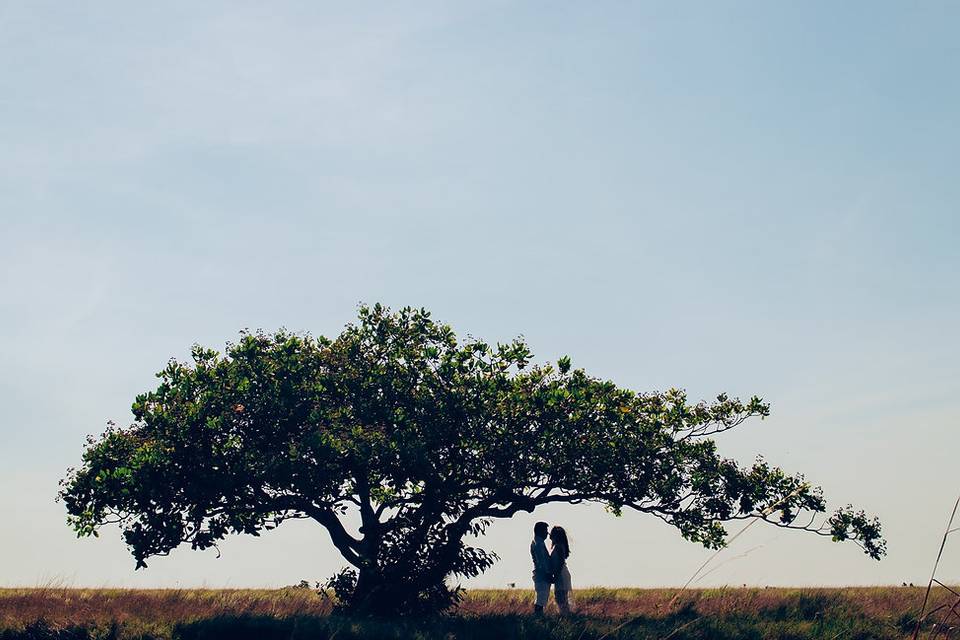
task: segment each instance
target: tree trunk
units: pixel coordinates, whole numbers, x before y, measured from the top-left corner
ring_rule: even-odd
[[[364,615],[383,615],[389,607],[389,603],[385,601],[383,591],[384,582],[378,571],[366,568],[361,568],[358,575],[356,586],[347,606],[352,613]]]

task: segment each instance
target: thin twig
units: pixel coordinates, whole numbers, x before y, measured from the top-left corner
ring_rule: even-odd
[[[709,570],[700,575],[695,582],[699,582],[707,576],[717,570],[723,567],[732,561],[743,558],[758,549],[763,548],[762,544],[751,548],[741,554],[728,559],[718,564]]]
[[[676,628],[669,634],[661,640],[668,640],[680,631],[693,624],[703,619],[698,617]]]
[[[934,582],[938,585],[946,589],[959,598],[960,598],[960,593],[959,593],[943,583],[938,580],[934,579]]]

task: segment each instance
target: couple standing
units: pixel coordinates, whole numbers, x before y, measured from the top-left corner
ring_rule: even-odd
[[[549,532],[552,549],[548,552],[545,542],[548,536],[548,523],[536,522],[534,529],[534,539],[531,544],[530,549],[534,565],[533,578],[536,595],[534,614],[541,616],[549,598],[550,586],[554,584],[554,596],[561,614],[570,614],[569,595],[571,588],[571,575],[565,563],[570,554],[569,544],[565,530],[559,526],[554,526]]]

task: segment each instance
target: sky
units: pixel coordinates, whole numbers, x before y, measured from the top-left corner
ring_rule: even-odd
[[[67,468],[79,464],[85,436],[132,420],[129,405],[171,358],[186,359],[193,343],[220,348],[245,328],[287,329],[334,337],[364,303],[424,307],[460,332],[496,342],[523,335],[541,363],[567,354],[589,373],[639,391],[684,387],[693,399],[758,394],[772,404],[772,415],[719,437],[720,453],[749,464],[757,454],[822,486],[831,509],[851,503],[881,517],[890,555],[876,563],[852,545],[758,523],[716,557],[696,586],[893,584],[926,582],[960,483],[955,473],[960,436],[960,278],[957,152],[960,147],[960,6],[954,3],[834,2],[490,2],[478,3],[0,2],[0,585],[275,587],[327,578],[344,565],[320,525],[295,520],[259,538],[230,537],[216,553],[179,550],[139,571],[115,528],[94,539],[76,539],[54,497]],[[568,528],[574,586],[682,585],[711,554],[650,515],[611,516],[597,506],[552,506],[494,524],[483,543],[502,560],[467,586],[528,586],[531,524],[540,518]],[[939,576],[960,581],[960,538],[947,545]]]

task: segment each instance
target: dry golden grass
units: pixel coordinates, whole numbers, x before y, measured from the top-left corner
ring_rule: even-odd
[[[41,619],[57,626],[71,624],[100,626],[111,623],[166,624],[222,616],[265,616],[280,618],[308,615],[327,615],[331,608],[329,602],[310,589],[293,588],[274,590],[231,589],[86,589],[44,587],[30,589],[26,588],[0,589],[0,628],[17,628]]]
[[[224,615],[236,616],[249,615],[283,618],[295,616],[324,616],[330,613],[330,602],[311,589],[297,588],[275,589],[96,589],[43,587],[39,588],[0,588],[0,628],[21,625],[41,618],[54,623],[181,621]],[[673,610],[692,604],[703,615],[747,614],[793,606],[799,601],[817,603],[824,607],[840,608],[872,617],[900,616],[918,610],[925,590],[920,587],[847,587],[843,588],[728,588],[688,590],[681,595]],[[573,599],[578,614],[594,617],[617,618],[641,615],[649,617],[663,616],[677,589],[592,588],[573,591]],[[470,616],[522,614],[529,612],[533,599],[533,591],[524,589],[500,590],[475,589],[468,591],[458,613]],[[951,601],[947,592],[933,594],[933,606]]]
[[[855,587],[823,589],[737,588],[687,590],[671,605],[677,589],[594,588],[573,591],[576,619],[548,629],[528,618],[533,599],[532,590],[470,590],[458,612],[449,622],[435,622],[411,638],[494,637],[520,629],[530,638],[599,638],[610,632],[617,638],[659,637],[683,626],[684,631],[674,638],[739,637],[744,633],[753,637],[829,638],[834,635],[867,638],[908,638],[924,596],[923,587]],[[330,618],[331,603],[312,589],[304,588],[269,590],[237,589],[144,589],[0,588],[0,637],[35,637],[28,634],[42,620],[42,629],[89,629],[88,638],[186,638],[183,628],[220,629],[219,624],[234,624],[254,638],[259,632],[245,628],[248,620],[266,621],[276,637],[292,637],[284,629],[300,629],[295,637],[381,637],[384,628],[360,625],[353,636],[337,631],[342,623]],[[933,592],[930,607],[953,601],[949,593],[942,589]],[[4,635],[3,629],[23,632],[15,636]],[[219,633],[202,637],[220,637]]]

